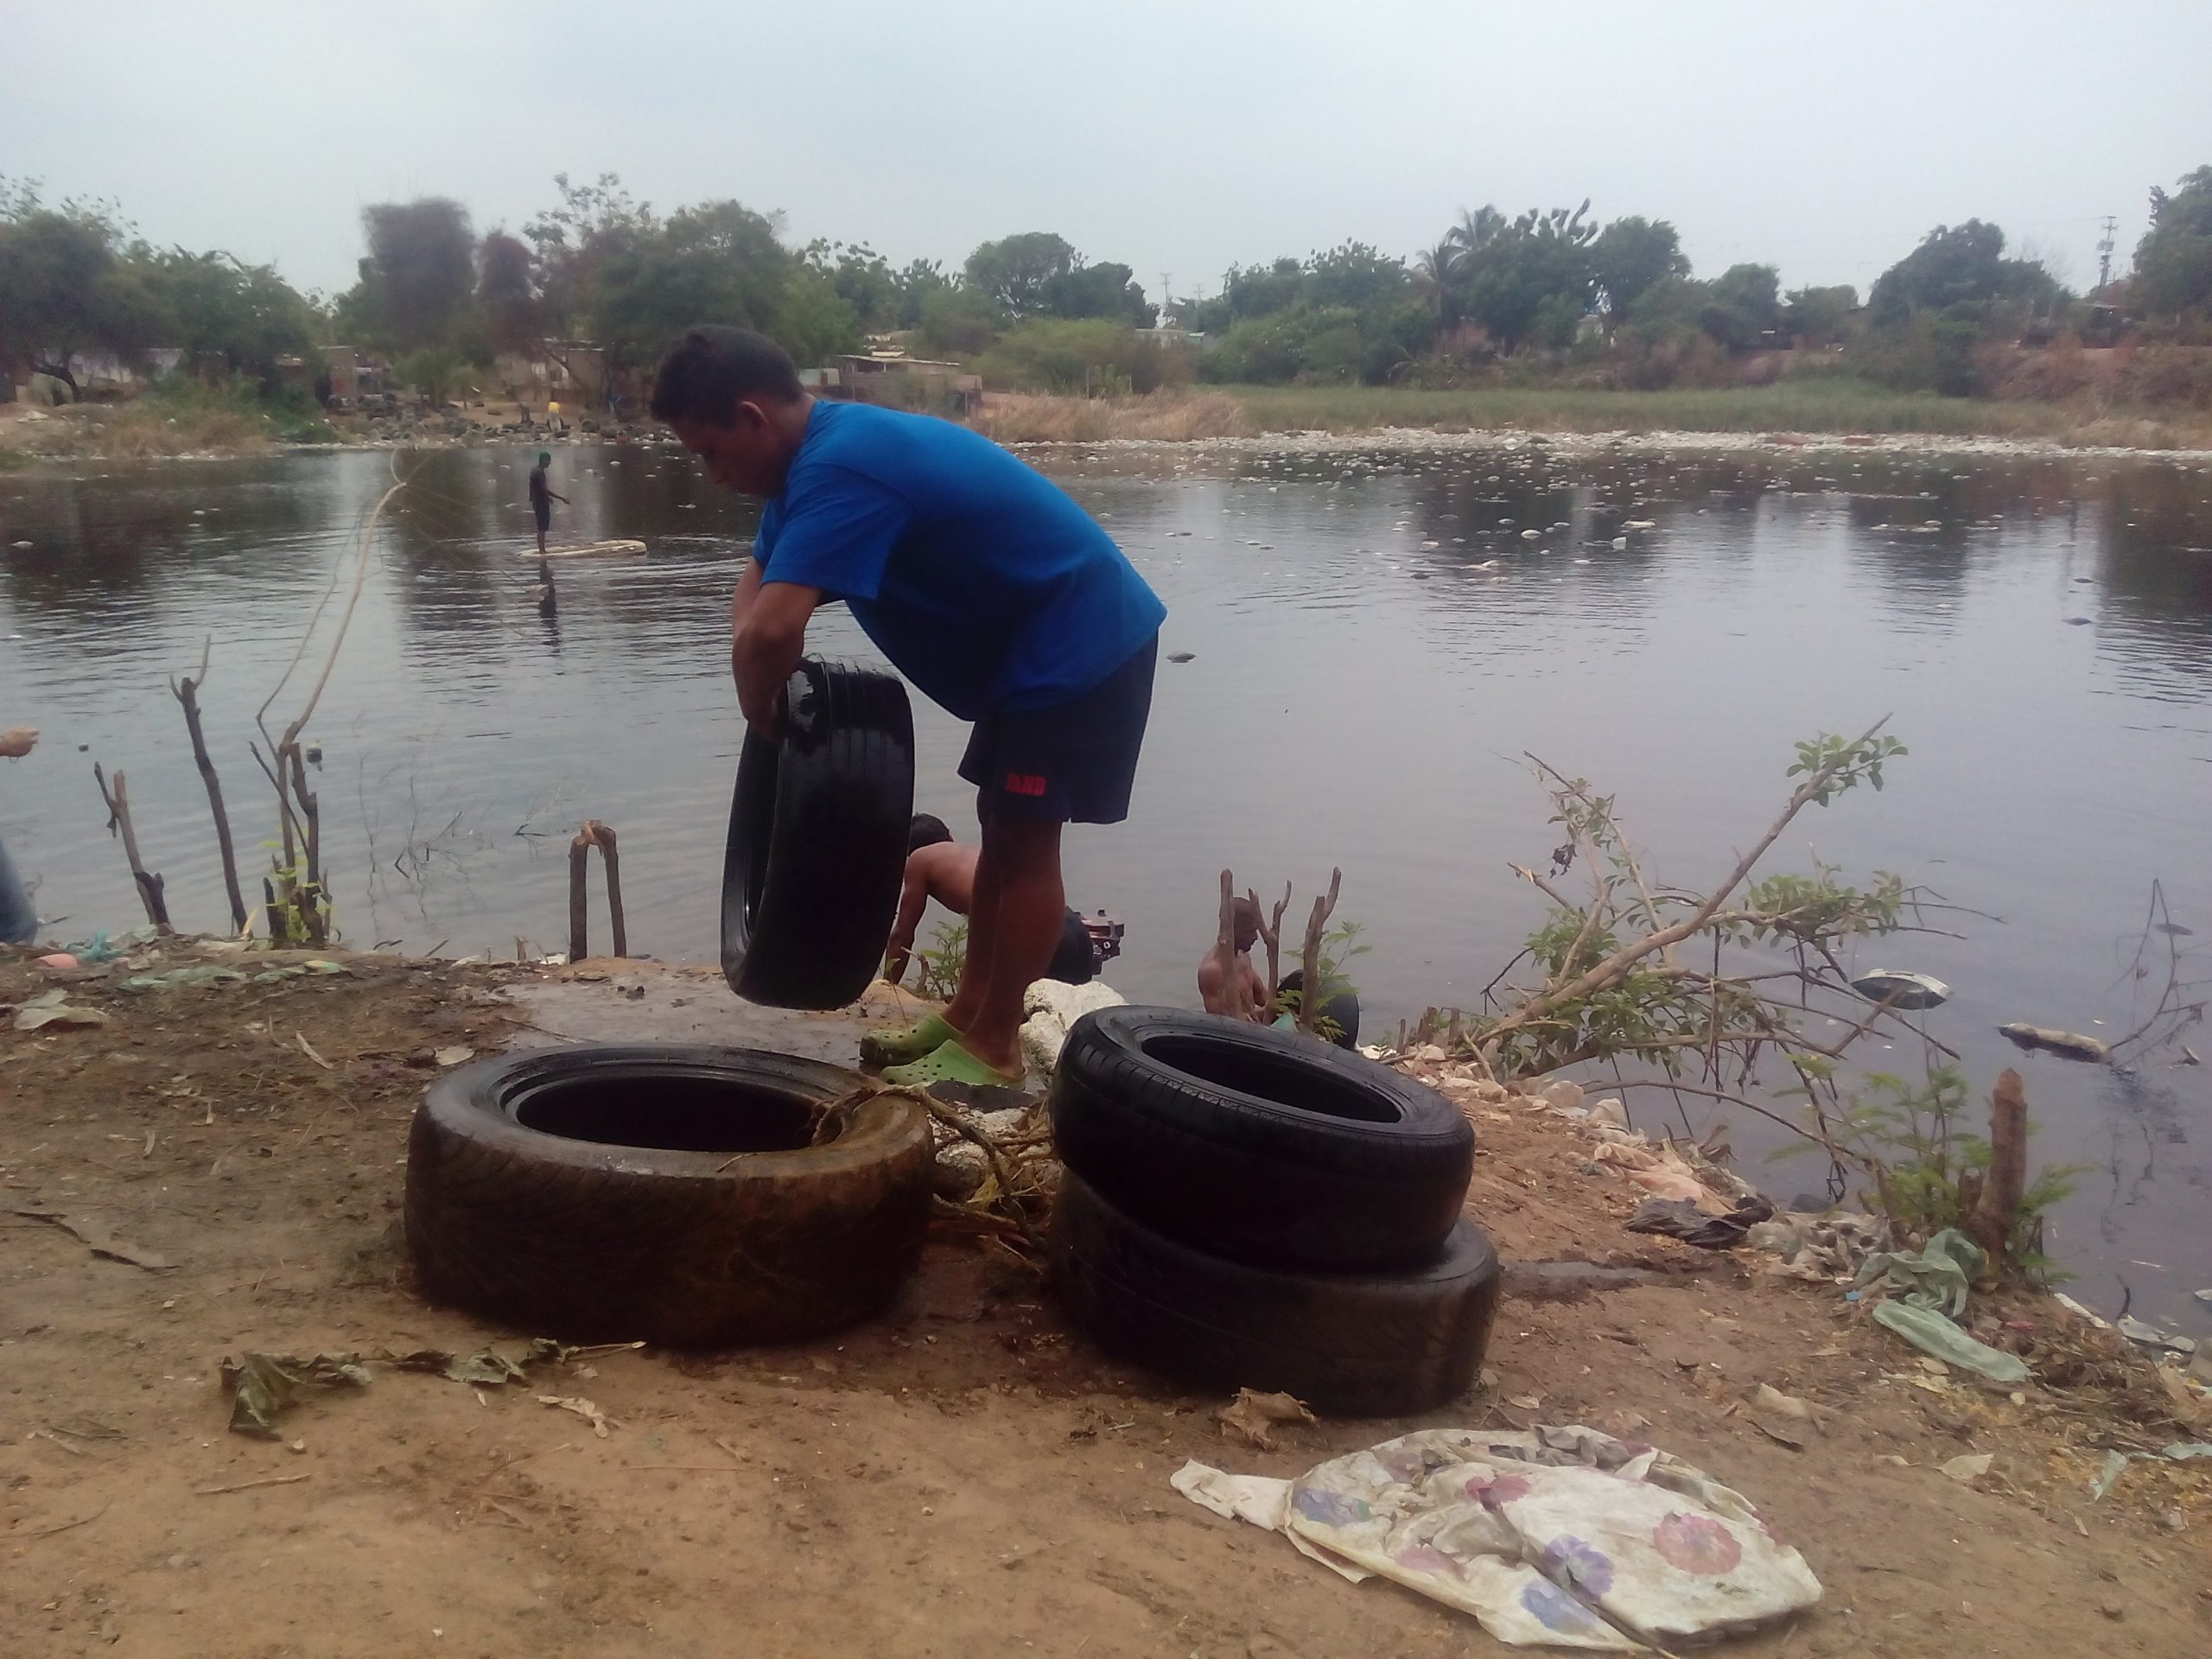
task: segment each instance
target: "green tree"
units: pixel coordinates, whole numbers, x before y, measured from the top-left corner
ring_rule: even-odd
[[[964,283],[993,299],[1016,321],[1044,309],[1047,285],[1056,278],[1065,277],[1081,262],[1071,245],[1056,234],[1040,232],[1019,234],[982,244],[968,257],[963,275]]]
[[[218,360],[230,375],[251,375],[270,393],[276,388],[278,358],[313,351],[315,318],[307,302],[269,265],[248,265],[228,253],[213,251],[195,254],[181,248],[143,257],[149,283],[173,322],[173,340],[194,366]]]
[[[1459,321],[1459,266],[1465,251],[1459,243],[1448,236],[1415,257],[1413,270],[1414,289],[1423,303],[1429,308],[1439,333],[1446,332]]]
[[[1778,327],[1782,318],[1777,270],[1772,266],[1745,263],[1732,266],[1707,285],[1698,319],[1700,327],[1709,336],[1732,351],[1747,351],[1759,343],[1762,335]]]
[[[772,332],[792,278],[804,264],[778,241],[778,222],[730,200],[685,207],[664,223],[634,223],[593,245],[582,297],[582,319],[618,371],[648,367],[690,326],[705,321]]]
[[[918,328],[922,343],[930,351],[945,358],[965,359],[987,350],[1007,329],[1010,320],[997,298],[965,283],[941,285],[924,294],[919,301]]]
[[[1856,288],[1847,284],[1825,287],[1805,287],[1787,294],[1782,326],[1808,346],[1830,345],[1841,341],[1849,331],[1853,317],[1859,307]]]
[[[899,329],[914,329],[921,325],[925,305],[931,296],[949,291],[953,280],[946,276],[939,262],[916,258],[893,276],[894,293],[893,327]]]
[[[403,350],[445,342],[474,287],[474,241],[467,209],[451,199],[429,196],[408,202],[372,204],[361,213],[369,251],[359,269],[370,309],[391,343]]]
[[[67,199],[53,209],[43,206],[36,183],[0,181],[0,366],[48,373],[75,388],[71,357],[86,352],[111,352],[126,361],[137,360],[172,325],[142,273],[122,258],[125,227],[111,203]]]
[[[1594,303],[1597,276],[1592,250],[1598,227],[1584,223],[1587,200],[1575,210],[1529,211],[1500,230],[1483,213],[1468,216],[1487,227],[1479,245],[1468,247],[1459,266],[1466,316],[1482,326],[1504,351],[1531,343],[1556,346],[1571,342],[1576,327]]]
[[[1597,285],[1608,316],[1618,320],[1653,285],[1668,277],[1688,277],[1691,264],[1681,251],[1676,229],[1668,221],[1627,216],[1611,221],[1592,242],[1591,250]]]
[[[2173,194],[2154,188],[2151,194],[2152,226],[2136,248],[2129,302],[2144,315],[2212,314],[2212,165],[2183,176]]]
[[[1112,319],[1132,327],[1150,328],[1156,319],[1158,308],[1147,302],[1141,287],[1134,279],[1131,266],[1112,263],[1086,264],[1078,258],[1072,269],[1048,279],[1043,288],[1038,310],[1040,314],[1069,320]]]
[[[1918,246],[1877,280],[1869,299],[1870,319],[1878,327],[1890,328],[1902,324],[1916,313],[1967,307],[1987,316],[2004,305],[2041,311],[2062,301],[2065,292],[2038,263],[2005,257],[2005,238],[2000,228],[1974,219],[1956,226],[1937,226]]]
[[[1304,265],[1303,298],[1317,306],[1346,306],[1359,308],[1402,298],[1409,291],[1412,279],[1402,259],[1385,256],[1370,245],[1348,240],[1334,248],[1312,255]]]
[[[838,354],[860,351],[862,344],[862,322],[859,314],[830,278],[816,270],[800,264],[789,272],[784,289],[769,314],[766,329],[802,366],[819,365]]]
[[[802,256],[807,265],[824,277],[865,329],[880,332],[899,328],[899,277],[883,257],[867,244],[835,243],[818,238],[807,245]]]

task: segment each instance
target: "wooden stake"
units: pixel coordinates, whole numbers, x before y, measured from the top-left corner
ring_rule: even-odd
[[[606,875],[613,955],[619,958],[626,957],[626,929],[620,893],[616,833],[610,827],[597,820],[585,820],[572,842],[569,854],[569,954],[572,963],[588,957],[588,933],[587,874],[589,849],[595,845],[600,849]]]
[[[2017,1071],[2008,1068],[2000,1074],[1991,1097],[1991,1161],[1967,1224],[1968,1231],[1987,1253],[1993,1270],[2002,1263],[2025,1187],[2028,1123],[2023,1082]]]
[[[207,678],[212,646],[211,636],[203,642],[203,654],[197,676],[171,681],[171,690],[181,705],[197,767],[202,778],[215,827],[233,931],[243,934],[248,925],[248,913],[238,880],[232,831],[229,825],[219,780],[205,741],[196,693]]]
[[[1229,1018],[1249,1021],[1254,1016],[1248,988],[1236,968],[1234,879],[1232,871],[1225,868],[1220,872],[1217,943],[1215,951],[1223,969],[1222,990]]]
[[[107,828],[111,836],[119,834],[133,878],[150,922],[162,935],[172,932],[163,892],[163,878],[145,869],[141,859],[130,813],[124,773],[118,771],[114,779],[111,791],[99,763],[94,762],[95,778],[110,815]]]
[[[1326,925],[1338,902],[1342,870],[1333,868],[1327,893],[1316,899],[1306,926],[1301,966],[1301,983],[1296,1023],[1299,1030],[1312,1033],[1319,1022],[1325,999],[1320,970],[1321,949]]]

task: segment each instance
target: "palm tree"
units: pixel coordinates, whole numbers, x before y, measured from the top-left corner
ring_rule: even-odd
[[[1473,210],[1462,209],[1458,222],[1447,233],[1447,239],[1470,253],[1484,247],[1506,228],[1507,222],[1502,213],[1491,205]]]
[[[1457,320],[1458,307],[1455,292],[1455,277],[1466,251],[1450,233],[1433,247],[1416,255],[1414,266],[1416,284],[1434,310],[1440,333],[1449,329]]]

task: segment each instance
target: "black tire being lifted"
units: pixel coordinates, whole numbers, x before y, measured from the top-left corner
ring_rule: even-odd
[[[1351,1049],[1357,1047],[1360,1024],[1360,1002],[1356,992],[1347,988],[1324,999],[1320,1017],[1334,1027],[1334,1033],[1327,1039],[1339,1048]],[[1280,1012],[1295,1013],[1297,997],[1302,993],[1303,969],[1294,969],[1283,975],[1278,986]]]
[[[1132,1006],[1105,1008],[1079,1020],[1067,1037],[1052,1083],[1049,1113],[1060,1157],[1110,1201],[1153,1228],[1193,1246],[1264,1265],[1347,1269],[1426,1261],[1440,1248],[1459,1218],[1472,1166],[1473,1135],[1465,1117],[1432,1090],[1358,1055],[1297,1033],[1181,1009]]]
[[[1050,1245],[1055,1284],[1073,1317],[1109,1351],[1199,1389],[1284,1390],[1322,1411],[1351,1417],[1427,1411],[1458,1398],[1471,1386],[1486,1348],[1501,1287],[1498,1263],[1486,1237],[1470,1223],[1460,1222],[1432,1262],[1394,1274],[1292,1273],[1233,1262],[1168,1239],[1113,1207],[1072,1171],[1065,1177],[1055,1204]]]
[[[427,1090],[410,1128],[404,1211],[406,1233],[426,1292],[534,1334],[582,1341],[643,1340],[680,1347],[803,1338],[849,1322],[887,1306],[918,1262],[928,1215],[934,1149],[926,1114],[910,1100],[879,1096],[841,1109],[836,1124],[821,1124],[821,1107],[867,1082],[843,1068],[764,1052],[664,1044],[554,1048],[478,1062],[442,1077]]]
[[[721,959],[726,979],[738,995],[760,1004],[807,1009],[842,1008],[857,999],[881,969],[901,885],[913,792],[914,746],[911,709],[903,682],[880,671],[804,659],[787,685],[779,736],[772,743],[748,730],[741,753],[726,850],[721,910]]]

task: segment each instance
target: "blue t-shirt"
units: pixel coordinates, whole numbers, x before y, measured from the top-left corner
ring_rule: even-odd
[[[765,580],[814,587],[846,601],[867,635],[919,690],[957,717],[971,721],[991,710],[1039,708],[1067,701],[1098,685],[1159,632],[1166,608],[1103,529],[1061,489],[1007,451],[973,431],[942,420],[861,404],[817,401],[782,493],[766,505],[754,550]]]

